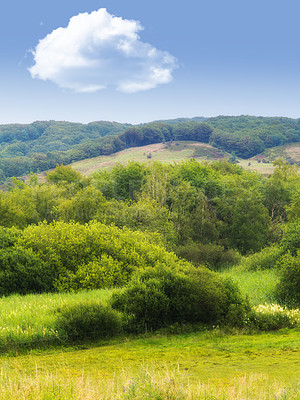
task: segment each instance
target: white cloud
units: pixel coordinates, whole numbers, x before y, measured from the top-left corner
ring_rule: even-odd
[[[78,92],[94,92],[112,86],[121,92],[131,93],[154,88],[158,85],[167,83],[172,80],[172,73],[176,66],[176,59],[167,52],[158,50],[151,45],[141,41],[138,33],[143,29],[139,22],[134,20],[128,20],[113,16],[107,12],[104,7],[97,11],[80,14],[71,18],[66,28],[58,28],[44,38],[40,40],[33,53],[35,63],[29,70],[32,77],[44,80],[49,80],[64,88],[71,89]]]

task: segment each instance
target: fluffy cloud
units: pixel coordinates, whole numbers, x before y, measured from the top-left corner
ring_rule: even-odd
[[[143,28],[138,21],[122,19],[109,14],[106,9],[102,8],[89,14],[83,13],[71,18],[66,28],[58,28],[44,38],[40,40],[33,53],[35,63],[29,70],[32,77],[44,80],[50,80],[63,88],[67,88],[79,92],[95,92],[104,88],[112,86],[121,92],[131,93],[154,88],[158,85],[170,82],[172,78],[172,73],[176,65],[176,59],[167,52],[158,50],[151,45],[140,40],[139,33]]]

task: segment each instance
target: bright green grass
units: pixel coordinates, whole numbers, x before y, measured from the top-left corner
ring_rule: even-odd
[[[112,290],[93,290],[76,293],[47,294],[22,296],[18,295],[0,298],[0,314],[1,318],[0,331],[0,349],[3,351],[13,351],[24,348],[31,348],[47,346],[52,344],[56,345],[60,343],[60,338],[57,331],[55,330],[56,310],[64,304],[72,304],[76,302],[83,302],[89,300],[95,300],[104,302],[111,296]],[[256,271],[254,272],[242,271],[236,268],[222,273],[222,275],[231,277],[238,285],[243,293],[248,295],[253,306],[272,302],[271,292],[278,280],[273,271]]]
[[[238,400],[243,399],[260,400],[283,399],[297,400],[298,378],[300,373],[299,332],[291,330],[279,333],[252,335],[229,335],[218,329],[187,334],[175,335],[150,334],[138,337],[119,338],[101,343],[101,347],[61,350],[54,348],[45,350],[45,344],[51,344],[51,339],[55,338],[55,333],[51,328],[55,319],[54,311],[60,306],[81,301],[92,300],[106,301],[111,296],[111,291],[100,290],[83,292],[76,294],[51,294],[20,296],[12,296],[0,300],[2,340],[13,341],[23,346],[27,339],[31,348],[41,340],[39,347],[44,350],[31,350],[30,354],[14,357],[0,356],[0,400],[18,399],[51,400],[118,400],[160,400]]]
[[[300,374],[299,332],[291,331],[286,333],[251,335],[226,335],[219,330],[174,336],[151,336],[134,339],[130,338],[101,347],[65,352],[52,352],[0,359],[0,399],[112,399],[161,399],[180,400],[187,399],[242,400],[276,399],[299,399],[296,392]],[[177,394],[172,397],[145,396],[151,381],[150,390],[155,394],[155,389],[162,394],[171,385],[170,393]],[[136,386],[136,395],[129,395],[131,386]],[[290,393],[289,397],[282,396]]]
[[[0,344],[2,350],[21,347],[28,345],[29,346],[45,345],[57,342],[58,335],[54,328],[54,324],[56,316],[55,311],[60,307],[66,304],[72,304],[92,300],[104,302],[109,298],[112,292],[111,290],[95,290],[91,291],[83,291],[79,293],[70,293],[30,295],[23,296],[17,295],[0,298],[0,316],[1,320],[0,329]]]
[[[248,296],[251,304],[255,306],[261,304],[273,302],[275,301],[272,293],[276,285],[279,281],[278,277],[275,270],[251,271],[246,271],[235,267],[227,271],[221,273],[223,276],[232,278],[234,282],[236,282],[240,289],[242,293]]]

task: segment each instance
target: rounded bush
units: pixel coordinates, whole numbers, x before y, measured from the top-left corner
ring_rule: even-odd
[[[207,323],[226,322],[236,324],[241,324],[247,309],[247,302],[242,299],[238,290],[232,283],[221,278],[205,268],[190,268],[180,272],[161,266],[160,268],[147,270],[136,274],[129,284],[124,288],[115,293],[112,297],[112,307],[122,312],[126,315],[131,327],[138,329],[148,328],[155,329],[176,323],[195,323],[200,322]]]
[[[222,268],[237,264],[240,260],[240,256],[238,252],[232,249],[226,250],[225,251],[224,247],[216,244],[207,244],[191,242],[179,247],[176,252],[179,256],[184,258],[196,265],[208,265],[210,269],[217,271],[222,269]]]
[[[57,311],[58,313],[55,326],[60,335],[65,336],[70,342],[100,339],[113,336],[119,333],[122,329],[121,320],[119,313],[107,306],[94,302],[86,302],[77,304],[65,306]]]
[[[241,263],[244,269],[250,271],[262,270],[271,269],[275,267],[279,258],[281,257],[283,253],[282,249],[276,246],[271,246],[263,249],[259,252],[244,258]]]
[[[101,258],[96,259],[86,265],[85,264],[78,267],[76,273],[69,271],[57,281],[56,287],[60,291],[77,291],[83,289],[94,289],[107,288],[119,286],[123,286],[128,280],[128,273],[124,267],[122,262],[114,259],[110,256],[103,254]]]
[[[14,293],[24,294],[31,293],[39,293],[47,291],[52,291],[54,288],[55,273],[30,249],[26,249],[15,247],[12,248],[0,249],[0,295],[8,295]]]
[[[299,315],[298,310],[289,310],[282,307],[276,304],[270,304],[266,305],[261,305],[251,310],[245,322],[247,327],[259,330],[266,331],[272,331],[281,329],[286,328],[291,328],[296,327],[299,323]]]

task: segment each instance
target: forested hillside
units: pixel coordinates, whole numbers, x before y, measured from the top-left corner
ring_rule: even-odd
[[[85,158],[87,154],[81,154],[76,149],[83,143],[88,144],[109,135],[116,135],[123,131],[131,125],[127,124],[121,124],[113,122],[100,121],[87,124],[73,123],[61,121],[37,121],[31,124],[18,124],[0,125],[0,179],[2,180],[10,176],[18,176],[33,171],[46,170],[61,162],[68,163],[72,161],[72,157],[79,159]]]
[[[235,152],[237,156],[244,158],[250,158],[257,154],[262,152],[267,148],[278,146],[288,143],[300,141],[300,120],[287,118],[242,116],[238,117],[220,116],[207,120],[213,129],[213,133],[210,140],[218,146],[230,152]]]
[[[19,176],[32,172],[45,171],[53,168],[58,164],[69,164],[73,162],[102,155],[108,155],[127,148],[177,140],[197,141],[211,144],[219,149],[224,150],[236,156],[247,159],[256,155],[271,147],[300,141],[300,121],[287,118],[271,118],[246,116],[234,117],[221,117],[205,119],[201,117],[197,117],[190,119],[180,119],[137,125],[133,125],[104,122],[95,122],[87,124],[79,124],[63,122],[37,122],[27,125],[0,125],[0,179],[3,183],[8,177]],[[295,162],[291,157],[290,162]]]

